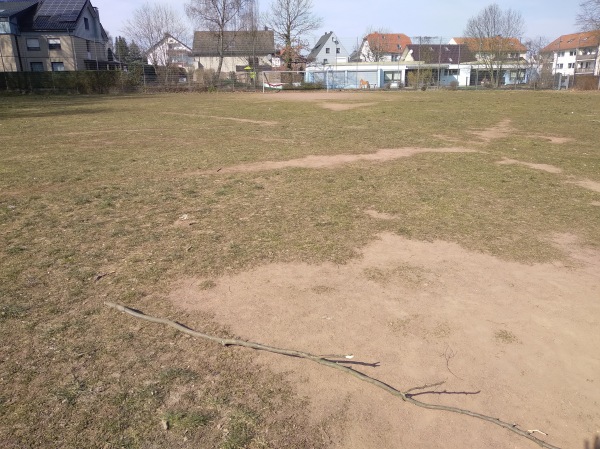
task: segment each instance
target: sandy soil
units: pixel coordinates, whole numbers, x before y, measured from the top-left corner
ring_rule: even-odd
[[[170,299],[181,308],[211,313],[218,322],[228,325],[240,338],[318,354],[354,354],[354,368],[402,390],[445,380],[444,385],[418,397],[422,400],[465,408],[515,423],[522,429],[544,431],[548,443],[567,448],[580,448],[600,435],[600,331],[600,253],[578,246],[576,236],[562,235],[549,237],[567,256],[568,263],[525,265],[470,251],[448,242],[419,242],[384,233],[367,246],[358,249],[363,255],[345,265],[272,264],[215,280],[215,288],[205,290],[205,279],[187,279],[174,284]],[[267,353],[256,353],[258,362],[285,373],[301,394],[309,398],[313,421],[329,423],[333,447],[354,449],[389,448],[529,448],[538,446],[495,426],[463,416],[417,408],[357,379],[304,360],[291,359]],[[430,149],[406,148],[381,150],[370,154],[314,156],[288,161],[267,161],[222,168],[218,172],[244,172],[288,167],[329,168],[359,161],[381,162],[426,151],[460,152],[475,151],[463,148]],[[472,132],[484,141],[505,137],[514,132],[508,119],[489,129]],[[560,175],[560,167],[505,159],[497,164],[518,164]],[[370,208],[364,212],[376,220],[393,220],[399,218]],[[584,188],[600,191],[595,181],[571,181]],[[331,99],[331,94],[317,93],[313,97],[299,96],[299,100]],[[559,137],[534,136],[558,143],[565,141]],[[181,216],[178,225],[190,225]]]
[[[354,354],[354,360],[368,365],[352,365],[364,373],[402,389],[445,380],[446,384],[436,389],[460,393],[419,395],[419,399],[467,408],[518,424],[523,429],[548,432],[547,441],[558,446],[580,448],[600,433],[600,331],[600,254],[577,246],[576,237],[568,235],[555,236],[555,243],[570,255],[570,263],[523,265],[468,251],[455,244],[438,241],[429,243],[409,240],[385,233],[362,250],[362,256],[345,265],[270,264],[244,273],[215,280],[216,288],[202,291],[202,279],[187,279],[174,286],[170,299],[181,308],[211,312],[217,321],[228,325],[239,337],[267,344],[316,353]],[[468,417],[415,408],[366,383],[305,360],[291,359],[267,353],[257,353],[257,360],[285,373],[310,400],[313,420],[333,423],[332,439],[335,447],[344,448],[528,448],[537,446],[494,426]]]
[[[450,147],[448,148],[411,148],[381,149],[374,153],[352,154],[346,154],[310,156],[297,159],[281,161],[263,161],[259,162],[226,167],[218,169],[218,173],[248,172],[252,172],[296,167],[301,168],[333,168],[342,165],[359,161],[378,162],[382,162],[415,155],[421,153],[461,153],[476,152],[474,150],[456,147]],[[206,174],[215,173],[215,171],[203,171],[198,174]]]
[[[526,166],[533,169],[544,171],[551,173],[562,173],[562,169],[558,167],[551,165],[547,164],[543,164],[529,163],[508,158],[504,157],[503,160],[497,162],[498,164],[503,165],[508,165],[517,164]]]
[[[344,111],[359,108],[366,107],[377,104],[373,102],[371,103],[323,103],[321,107],[334,111]]]
[[[494,126],[483,130],[474,130],[470,132],[475,135],[485,142],[489,142],[494,139],[505,138],[515,134],[518,131],[512,127],[510,119],[504,119]],[[572,139],[558,136],[541,135],[533,134],[527,135],[523,137],[534,138],[543,140],[547,140],[554,144],[563,144],[572,141]]]
[[[579,180],[577,181],[572,181],[572,183],[577,185],[583,188],[597,192],[600,192],[600,183],[590,180]]]

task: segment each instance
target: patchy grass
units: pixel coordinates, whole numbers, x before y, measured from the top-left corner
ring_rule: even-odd
[[[5,97],[0,106],[1,161],[0,174],[0,416],[3,447],[108,447],[317,447],[324,444],[322,427],[336,423],[309,424],[303,402],[285,380],[255,365],[245,350],[225,349],[121,316],[103,307],[102,300],[120,301],[149,313],[170,317],[205,332],[228,336],[228,332],[203,315],[175,310],[164,296],[174,280],[190,276],[207,279],[201,288],[214,288],[219,275],[268,262],[298,261],[343,263],[355,256],[355,249],[385,230],[422,240],[442,239],[511,260],[542,262],[563,256],[547,239],[555,232],[575,232],[586,245],[600,246],[598,194],[566,182],[582,179],[600,182],[600,150],[597,145],[600,98],[596,93],[518,92],[369,92],[369,105],[342,111],[325,110],[318,102],[281,101],[270,95],[170,95],[107,97]],[[218,168],[244,163],[293,159],[310,155],[356,154],[410,146],[428,147],[467,146],[481,152],[448,154],[426,153],[384,163],[356,163],[323,170],[295,168],[251,173],[219,174]],[[490,128],[508,117],[515,133],[485,144],[468,130]],[[520,165],[495,165],[504,157],[561,167],[561,175],[536,171]],[[531,134],[570,137],[573,142],[556,145]],[[365,213],[367,209],[395,216],[390,220],[377,220]],[[371,273],[375,281],[388,274]]]

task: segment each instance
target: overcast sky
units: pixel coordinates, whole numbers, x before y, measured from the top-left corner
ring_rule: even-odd
[[[461,36],[468,19],[493,2],[492,0],[313,0],[314,12],[323,19],[323,27],[307,37],[313,44],[324,32],[334,31],[346,46],[351,46],[369,30],[383,30],[393,33],[403,33],[409,36],[440,36],[446,38]],[[575,22],[579,0],[498,0],[497,2],[502,9],[510,8],[521,13],[525,22],[525,37],[546,36],[550,41],[561,35],[578,31]],[[106,30],[114,37],[122,34],[125,22],[133,15],[134,11],[144,4],[146,0],[91,0],[93,5],[99,8],[101,21]],[[183,6],[187,0],[165,0],[157,3],[169,4],[185,18]],[[264,13],[270,4],[270,0],[259,0],[259,7]],[[190,23],[190,35],[193,28]]]

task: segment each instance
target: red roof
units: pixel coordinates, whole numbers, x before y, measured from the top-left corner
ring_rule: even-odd
[[[384,33],[379,33],[375,32],[367,35],[363,40],[367,40],[371,48],[375,48],[382,53],[400,53],[404,50],[406,46],[412,44],[410,37],[404,34]]]
[[[597,47],[600,43],[600,30],[596,30],[598,31],[576,33],[561,36],[555,40],[543,49],[542,49],[541,53],[548,53],[561,50],[569,50],[584,47],[592,46]]]
[[[507,51],[511,49],[522,54],[527,51],[526,47],[516,38],[487,38],[481,39],[468,37],[457,37],[453,40],[458,44],[466,44],[472,52],[476,52],[480,50],[483,51],[496,51],[498,39],[502,39],[507,44],[509,48],[503,48],[503,50]]]

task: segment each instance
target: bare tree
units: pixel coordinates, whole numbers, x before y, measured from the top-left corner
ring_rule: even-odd
[[[587,31],[598,31],[600,35],[600,0],[585,0],[580,3],[580,10],[578,14],[576,19],[579,26],[582,30]]]
[[[496,4],[491,4],[475,16],[468,20],[465,32],[470,50],[476,54],[479,61],[483,63],[490,77],[491,84],[498,87],[500,83],[505,62],[513,57],[517,49],[515,43],[520,45],[518,39],[524,34],[524,22],[520,13],[510,9],[504,11]]]
[[[538,36],[538,37],[526,39],[523,43],[527,49],[526,65],[528,74],[528,82],[533,88],[543,87],[551,87],[553,79],[552,72],[552,53],[542,53],[542,51],[549,43],[548,38]]]
[[[217,40],[217,46],[216,50],[219,60],[217,69],[213,81],[216,82],[220,77],[226,50],[233,44],[225,39],[226,32],[233,31],[237,31],[243,28],[243,18],[246,12],[247,6],[255,3],[251,0],[191,0],[185,6],[185,11],[189,18],[197,23],[201,27],[215,33]]]
[[[313,5],[311,0],[273,0],[270,9],[263,19],[266,26],[274,31],[276,39],[283,49],[283,57],[287,68],[291,71],[294,52],[294,46],[298,47],[302,46],[302,36],[306,33],[318,29],[322,23],[322,19],[312,12]]]
[[[166,52],[168,48],[166,44],[163,46],[156,46],[166,35],[170,35],[183,42],[188,41],[189,28],[184,22],[178,13],[168,4],[154,3],[146,3],[134,11],[133,17],[126,22],[124,30],[124,34],[132,41],[136,42],[142,52],[146,54],[151,64],[169,66],[169,58]]]

